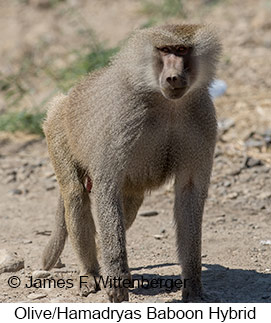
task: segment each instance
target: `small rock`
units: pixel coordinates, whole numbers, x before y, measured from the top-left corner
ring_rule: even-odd
[[[58,268],[54,270],[55,273],[68,274],[73,274],[78,272],[76,270],[66,269],[63,270],[62,268],[58,269]]]
[[[5,249],[1,249],[0,252],[0,274],[6,272],[16,272],[24,268],[24,260],[20,257],[14,252],[10,252]]]
[[[271,240],[261,240],[260,243],[262,245],[271,245]]]
[[[14,189],[10,191],[11,195],[20,195],[24,192],[20,189]]]
[[[271,24],[269,11],[267,10],[261,10],[255,15],[254,16],[251,22],[251,26],[256,30],[270,30],[271,28]]]
[[[32,275],[34,279],[39,278],[45,278],[50,276],[52,274],[48,271],[44,270],[37,270],[33,272]]]
[[[230,187],[231,186],[231,182],[230,181],[226,181],[223,183],[224,187]]]
[[[267,129],[262,135],[267,146],[269,146],[271,143],[271,129]]]
[[[261,140],[255,140],[251,138],[249,139],[245,142],[246,147],[254,147],[259,148],[264,146],[265,144],[265,142]]]
[[[220,135],[221,135],[227,132],[230,128],[234,126],[235,124],[234,120],[229,118],[223,118],[225,119],[220,119],[218,122],[218,131]]]
[[[271,192],[262,192],[258,195],[258,199],[269,199],[271,196]]]
[[[143,300],[143,303],[165,303],[165,299],[154,297],[150,297],[152,298],[149,298],[145,300]],[[126,303],[128,303],[127,301]]]
[[[12,182],[16,182],[16,176],[11,175],[9,176],[8,176],[4,182],[6,184],[8,184]]]
[[[228,173],[230,174],[228,175],[235,176],[236,176],[240,174],[244,168],[243,167],[240,167],[236,168]]]
[[[45,230],[43,231],[38,231],[34,232],[37,234],[35,235],[41,235],[50,236],[52,231],[50,230]]]
[[[58,297],[60,298],[51,298],[49,299],[49,303],[59,303],[64,302],[64,298]]]
[[[157,211],[144,211],[138,214],[143,217],[148,217],[155,216],[159,214]]]
[[[225,223],[225,218],[224,217],[220,217],[216,220],[216,224],[217,222],[219,224],[220,222],[220,224]]]
[[[250,168],[258,166],[261,166],[265,164],[261,161],[262,160],[251,158],[253,157],[247,157],[246,161],[245,162],[245,167]]]
[[[8,174],[6,175],[15,176],[17,175],[17,171],[16,170],[13,170],[6,173]]]
[[[37,293],[34,293],[30,294],[26,297],[32,300],[41,299],[47,297],[47,294],[38,293],[36,294]]]
[[[56,188],[55,185],[51,184],[47,185],[46,186],[46,190],[49,191],[54,190]]]
[[[236,199],[238,197],[238,193],[237,192],[233,192],[229,194],[228,193],[228,198],[231,199]]]
[[[24,239],[23,244],[31,244],[33,242],[30,240],[25,240]]]
[[[55,176],[54,172],[50,171],[51,172],[46,172],[44,175],[45,178],[50,178]]]
[[[160,240],[165,236],[157,234],[153,236],[155,237],[154,238],[158,240]]]

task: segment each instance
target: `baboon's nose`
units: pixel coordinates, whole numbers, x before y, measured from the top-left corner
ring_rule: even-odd
[[[176,74],[177,75],[172,75],[167,77],[166,80],[172,87],[176,87],[178,85],[179,81],[178,79],[179,79],[178,75]]]
[[[177,89],[186,87],[188,85],[187,80],[187,78],[183,76],[178,74],[173,73],[165,78],[167,82],[172,88]]]

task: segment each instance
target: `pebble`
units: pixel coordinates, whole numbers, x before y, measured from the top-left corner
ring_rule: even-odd
[[[244,167],[240,167],[236,168],[229,172],[229,175],[233,176],[237,176],[238,175],[242,172],[243,168]]]
[[[230,181],[226,181],[223,183],[224,187],[230,187],[231,186],[231,182]]]
[[[45,178],[50,178],[55,176],[54,172],[50,171],[51,172],[46,172],[44,175]]]
[[[261,240],[260,243],[262,245],[271,245],[271,240]]]
[[[266,144],[269,145],[271,144],[271,129],[267,129],[262,135]]]
[[[144,211],[138,214],[143,217],[148,217],[155,216],[159,214],[157,211]]]
[[[15,182],[16,180],[16,176],[11,175],[7,177],[4,183],[7,184],[12,183],[10,182]]]
[[[46,190],[49,191],[54,190],[56,188],[55,185],[51,184],[47,185],[46,186]]]
[[[20,257],[14,252],[9,252],[9,251],[5,249],[1,249],[0,252],[0,274],[6,272],[16,272],[24,268],[24,259]]]
[[[58,297],[60,298],[52,298],[48,301],[51,303],[59,303],[64,302],[64,298]]]
[[[30,240],[23,240],[23,244],[31,244],[33,242]]]
[[[217,224],[222,223],[220,224],[225,223],[225,218],[223,217],[219,217],[216,221]]]
[[[165,236],[157,234],[153,236],[155,237],[154,238],[158,240],[160,240]]]
[[[222,134],[226,133],[229,129],[235,125],[235,123],[233,119],[227,118],[223,118],[218,121],[218,131],[221,135]]]
[[[271,196],[271,192],[261,192],[260,194],[259,192],[258,199],[269,199]]]
[[[165,303],[165,299],[163,299],[155,297],[151,297],[142,301],[144,302],[142,303]]]
[[[250,138],[250,139],[245,142],[245,146],[248,147],[257,147],[255,148],[263,147],[265,145],[264,141],[260,140],[255,140]]]
[[[231,199],[236,199],[238,197],[238,193],[237,192],[233,192],[229,194],[228,193],[228,198]]]
[[[50,230],[45,230],[43,231],[38,231],[34,232],[37,234],[35,235],[41,235],[50,236],[52,231]]]
[[[42,270],[37,270],[33,272],[32,275],[34,279],[39,278],[45,278],[50,276],[52,274],[48,271]]]
[[[11,195],[20,195],[24,192],[20,189],[14,189],[10,191]]]
[[[41,299],[47,297],[47,294],[41,294],[43,293],[37,294],[39,293],[35,294],[37,293],[34,293],[30,294],[26,297],[32,300]]]
[[[257,166],[261,166],[265,164],[261,161],[261,160],[250,157],[247,157],[246,161],[245,162],[245,167],[250,168]]]

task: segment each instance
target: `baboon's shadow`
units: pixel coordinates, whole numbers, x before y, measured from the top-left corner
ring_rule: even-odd
[[[220,265],[207,264],[203,264],[202,280],[204,289],[204,302],[234,302],[236,303],[271,302],[271,273],[259,273],[254,270],[234,269],[227,268]],[[151,266],[132,268],[133,274],[133,279],[141,279],[142,276],[149,281],[153,279],[167,280],[169,285],[170,280],[174,282],[181,277],[177,275],[161,275],[144,273],[142,274],[133,273],[139,270],[173,266],[178,265],[175,263],[167,263]],[[131,293],[139,295],[144,295],[155,296],[166,292],[170,294],[181,288],[168,288],[159,286],[155,288],[146,288],[135,285],[135,289],[131,289]],[[172,302],[180,302],[181,296],[181,290],[180,293],[180,299],[173,299]]]

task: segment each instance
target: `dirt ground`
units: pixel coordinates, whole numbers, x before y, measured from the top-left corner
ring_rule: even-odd
[[[270,68],[271,46],[271,1],[265,0],[232,1],[228,0],[203,7],[203,1],[196,1],[188,6],[186,18],[171,18],[168,22],[210,22],[216,26],[222,38],[224,50],[217,76],[229,85],[226,94],[215,101],[220,127],[209,194],[204,213],[202,258],[203,266],[202,278],[207,302],[271,302],[271,163],[271,112],[271,72]],[[48,240],[53,224],[58,191],[57,184],[49,161],[45,140],[33,135],[0,133],[0,248],[15,252],[24,259],[24,268],[17,272],[0,274],[0,302],[107,302],[104,289],[85,298],[78,296],[76,288],[66,289],[28,289],[23,286],[33,271],[40,268],[41,253]],[[0,1],[1,18],[0,27],[4,32],[0,34],[1,72],[18,65],[26,50],[33,48],[40,37],[44,37],[48,40],[47,52],[41,55],[59,55],[69,48],[84,45],[84,37],[77,37],[75,29],[79,26],[72,22],[69,15],[60,15],[65,5],[82,15],[90,27],[94,29],[99,37],[114,46],[129,34],[131,30],[142,25],[148,19],[139,11],[140,1],[116,0],[109,4],[105,1],[67,1],[59,6],[48,9],[38,5],[39,1]],[[129,263],[133,277],[143,276],[147,278],[179,278],[180,268],[177,263],[172,212],[173,204],[173,191],[170,183],[147,196],[139,213],[146,211],[157,211],[157,215],[149,217],[139,215],[127,235],[127,246]],[[130,302],[180,302],[181,290],[175,290],[134,288],[130,290]],[[68,240],[61,259],[65,267],[51,270],[52,277],[77,280],[77,262]],[[50,89],[37,79],[35,97],[44,97]],[[14,275],[19,276],[23,284],[15,289],[8,287],[8,278]],[[0,111],[5,109],[3,98],[0,99]],[[37,59],[39,52],[35,52],[32,59]]]

